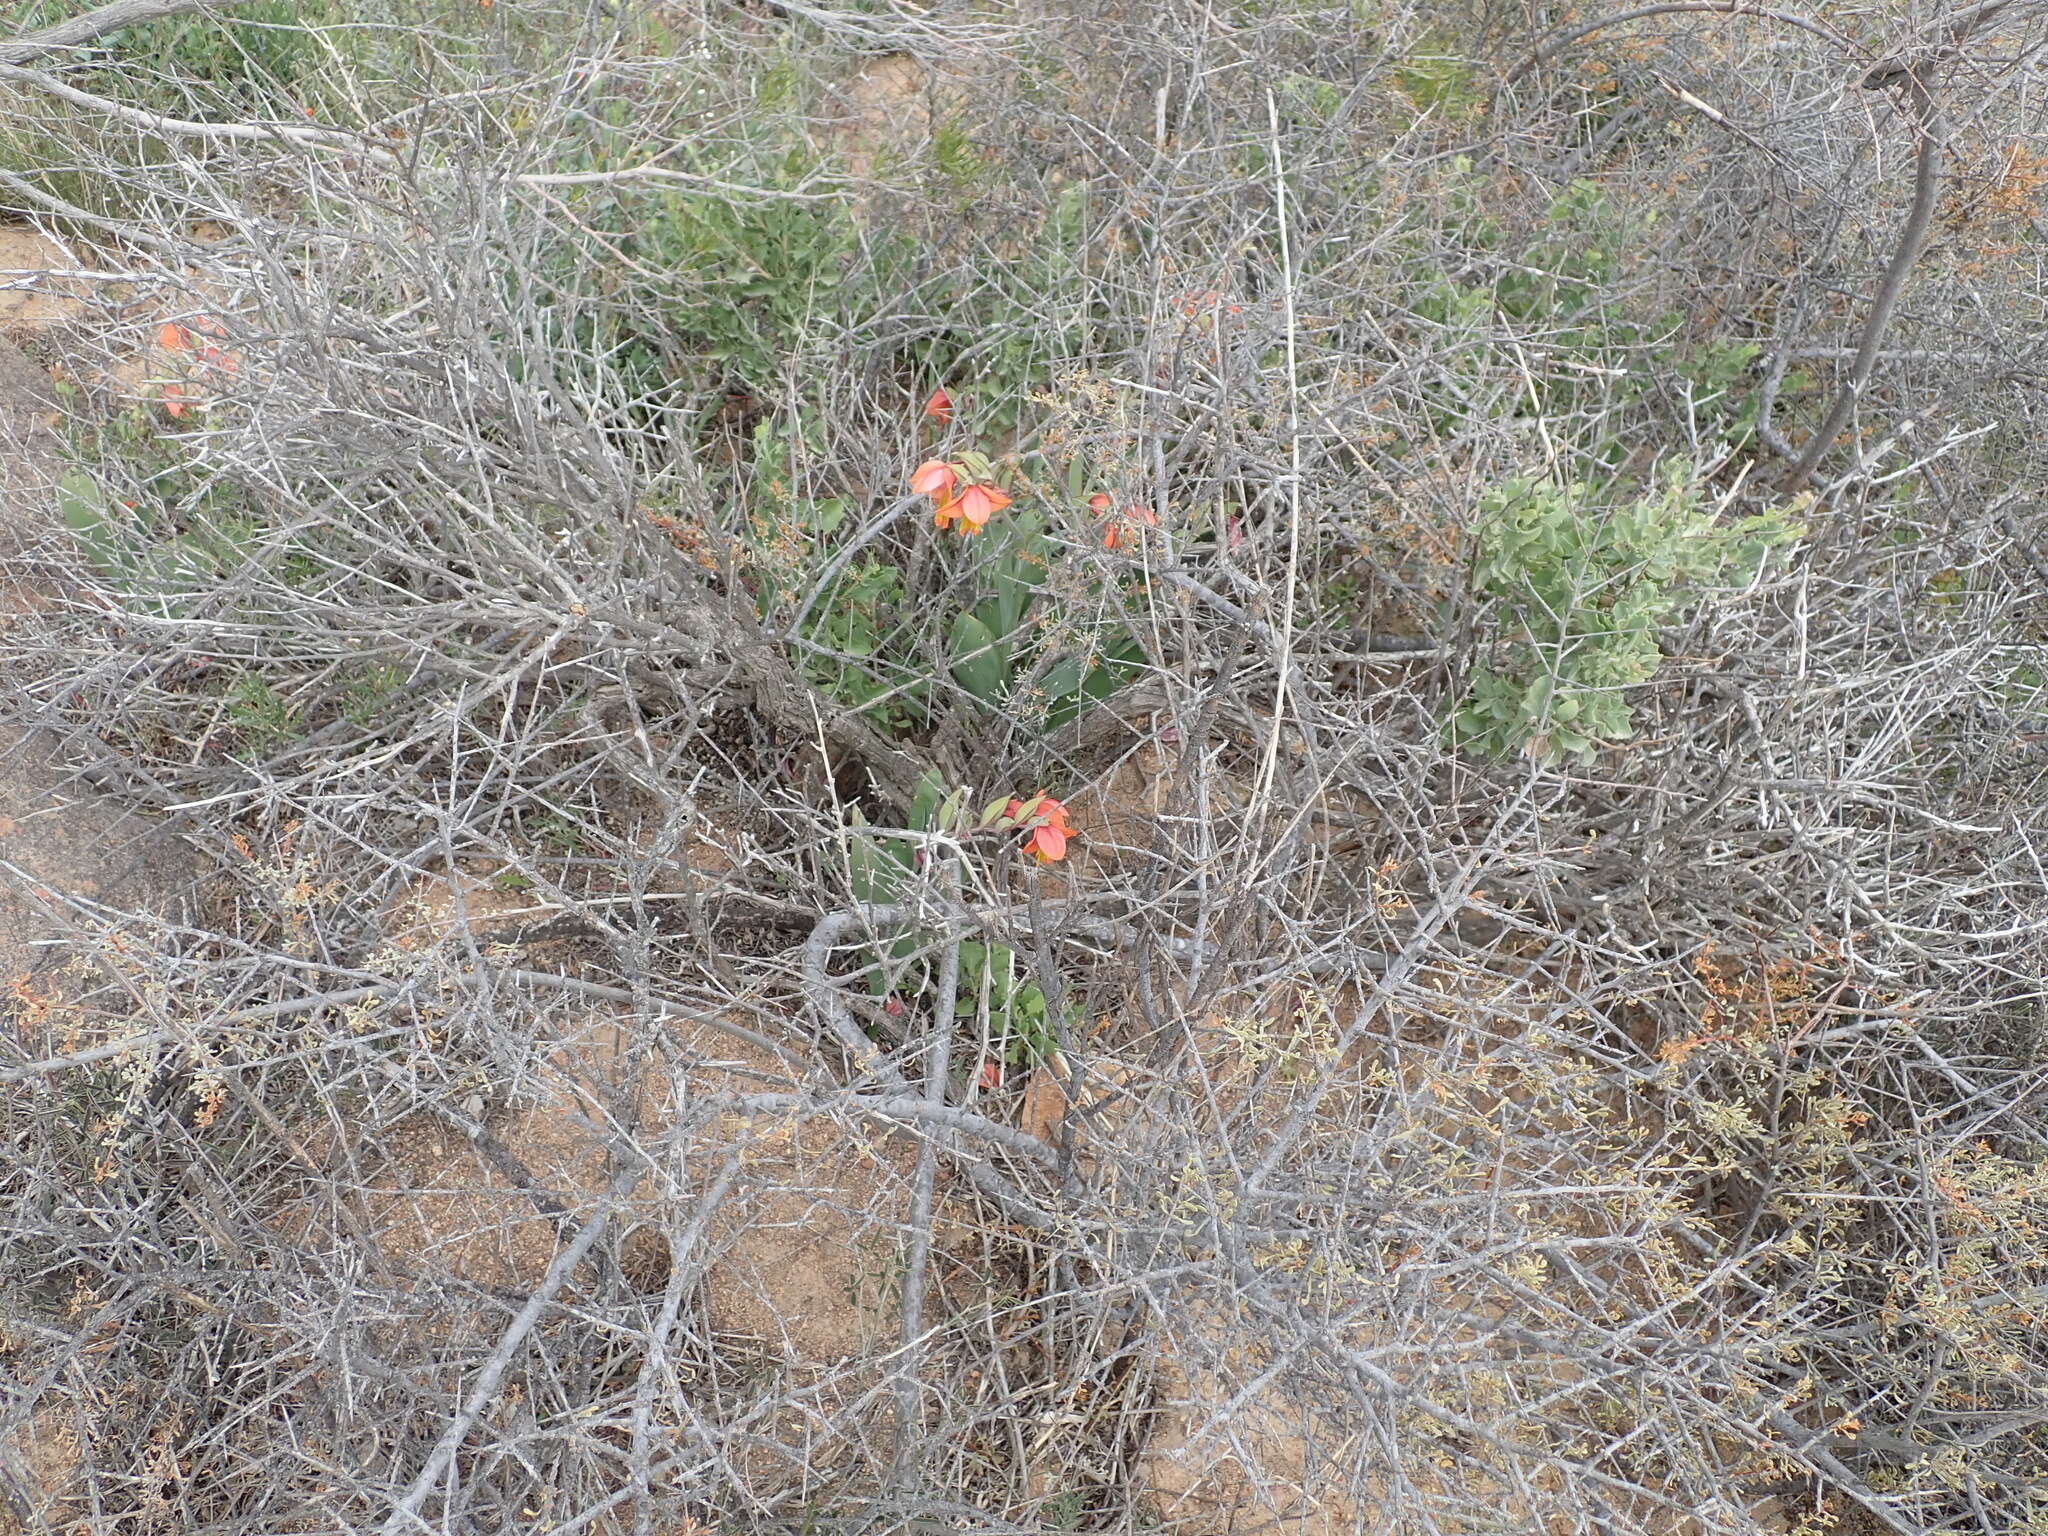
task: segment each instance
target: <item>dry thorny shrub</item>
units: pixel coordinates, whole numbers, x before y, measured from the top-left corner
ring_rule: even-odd
[[[460,9],[415,32],[324,13],[239,31],[245,94],[190,96],[176,71],[68,87],[47,57],[8,79],[43,116],[9,140],[11,197],[71,243],[94,313],[37,341],[62,368],[83,463],[36,570],[61,600],[5,632],[12,712],[55,731],[87,782],[156,814],[212,859],[207,924],[175,927],[42,892],[65,944],[12,994],[2,1471],[52,1528],[225,1530],[1115,1529],[1465,1531],[2039,1530],[2043,1458],[2041,713],[2040,356],[2034,4],[1963,16],[1666,7],[1606,30],[1559,7],[1386,5],[925,11],[892,4]],[[1522,623],[1464,582],[1483,494],[1515,475],[1625,488],[1680,455],[1730,508],[1782,502],[1816,433],[1791,559],[1671,616],[1630,739],[1573,768],[1448,751],[1443,714]],[[952,390],[1050,531],[1032,637],[1048,656],[1122,653],[1121,692],[1073,721],[1024,696],[991,713],[958,681],[945,625],[991,577],[905,493],[932,385]],[[885,907],[863,880],[866,826],[906,829],[924,770],[987,795],[1060,793],[1080,834],[1062,868],[926,829]],[[1155,515],[1112,551],[1060,473]],[[290,64],[276,32],[315,40],[280,127],[249,127]]]

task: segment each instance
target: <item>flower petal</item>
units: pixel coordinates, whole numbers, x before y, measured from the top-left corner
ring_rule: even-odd
[[[911,478],[910,487],[913,494],[931,495],[942,499],[949,495],[957,480],[953,466],[943,461],[932,460],[919,465]]]
[[[971,523],[978,527],[986,523],[994,509],[988,487],[980,485],[969,485],[960,493],[959,502],[963,516]]]

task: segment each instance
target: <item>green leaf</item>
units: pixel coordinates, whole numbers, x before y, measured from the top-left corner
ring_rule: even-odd
[[[1083,681],[1082,663],[1079,658],[1069,658],[1054,665],[1045,675],[1043,685],[1048,697],[1056,701],[1062,700],[1078,691]]]
[[[1079,656],[1060,662],[1049,672],[1044,685],[1049,702],[1045,721],[1049,729],[1056,729],[1072,721],[1083,709],[1114,694],[1137,674],[1144,652],[1136,642],[1126,638],[1102,648],[1091,664]]]
[[[945,785],[935,771],[927,771],[920,780],[914,794],[910,812],[910,828],[919,831],[932,830],[934,816],[945,795]]]
[[[869,836],[857,836],[849,840],[849,870],[852,893],[857,901],[870,904],[885,904],[893,901],[900,891],[907,865],[902,850]]]
[[[1008,675],[1007,660],[988,626],[972,613],[961,613],[954,619],[949,646],[956,659],[952,671],[955,680],[971,694],[985,704],[994,705],[1000,701]]]
[[[73,468],[61,478],[59,489],[61,511],[65,521],[75,532],[88,533],[103,527],[108,520],[104,496],[95,480],[83,470]]]
[[[65,523],[77,536],[81,549],[103,575],[132,575],[140,560],[141,527],[132,514],[111,504],[96,480],[86,471],[75,468],[66,472],[59,482],[59,509]]]
[[[987,626],[997,639],[1007,641],[1017,630],[1037,590],[1030,577],[1039,567],[1025,558],[1022,551],[1013,549],[995,564],[991,577],[993,591],[992,602],[983,606],[987,611]]]

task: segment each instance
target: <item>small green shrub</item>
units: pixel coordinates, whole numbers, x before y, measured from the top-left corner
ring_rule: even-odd
[[[360,728],[368,729],[376,724],[389,704],[401,694],[407,680],[404,670],[396,666],[380,663],[364,668],[349,685],[343,694],[342,713],[346,719]]]
[[[1391,69],[1394,86],[1419,114],[1427,114],[1452,122],[1467,121],[1485,108],[1487,92],[1472,61],[1461,54],[1454,40],[1447,35],[1433,35]]]
[[[786,358],[801,352],[823,325],[855,324],[868,313],[861,289],[850,283],[859,235],[842,202],[796,200],[815,165],[803,151],[794,149],[729,166],[704,153],[677,166],[762,189],[758,199],[723,193],[639,193],[622,196],[620,213],[637,259],[675,280],[665,312],[677,343],[716,376],[712,381],[768,391],[778,382]]]
[[[298,711],[256,672],[245,672],[235,680],[228,694],[228,715],[245,743],[260,758],[293,739],[298,730]]]
[[[998,530],[983,536],[978,580],[987,598],[955,615],[947,635],[953,680],[985,710],[1004,712],[1032,727],[1058,728],[1092,704],[1110,696],[1134,676],[1144,651],[1113,607],[1104,620],[1082,630],[1071,625],[1071,616],[1045,598],[1046,576],[1058,551],[1041,518],[1022,506],[1014,510]],[[1142,583],[1135,583],[1121,596],[1124,604],[1142,603]],[[1081,501],[1079,479],[1069,473],[1069,497]],[[1069,469],[1086,468],[1078,460]]]
[[[1474,584],[1501,621],[1497,663],[1476,669],[1446,731],[1458,748],[1498,756],[1519,752],[1545,761],[1569,754],[1588,761],[1600,746],[1628,739],[1634,729],[1628,690],[1651,679],[1660,665],[1659,630],[1675,619],[1697,588],[1751,579],[1774,546],[1790,541],[1799,531],[1775,511],[1720,524],[1692,464],[1677,459],[1664,465],[1658,485],[1621,507],[1599,508],[1589,487],[1517,479],[1486,497],[1478,532]]]
[[[1446,173],[1439,193],[1455,217],[1430,239],[1450,236],[1458,261],[1418,246],[1410,267],[1419,276],[1408,305],[1438,357],[1440,377],[1425,387],[1431,425],[1442,436],[1466,431],[1477,400],[1502,421],[1598,423],[1572,446],[1589,463],[1617,471],[1630,459],[1645,429],[1669,431],[1674,407],[1693,440],[1741,450],[1754,438],[1760,400],[1755,370],[1761,349],[1755,342],[1698,334],[1692,316],[1631,297],[1619,280],[1657,226],[1656,209],[1631,209],[1598,181],[1576,180],[1549,202],[1531,229],[1519,234],[1503,224],[1493,183],[1460,156]],[[1781,380],[1781,400],[1795,401],[1812,386],[1804,374]]]
[[[854,898],[873,905],[901,900],[908,881],[924,863],[929,839],[937,835],[956,849],[986,845],[992,839],[1014,844],[1018,819],[1046,801],[1018,802],[1003,796],[977,813],[964,786],[948,792],[940,781],[928,775],[912,805],[908,834],[869,826],[856,808],[851,811],[847,847]],[[958,943],[958,977],[953,1010],[958,1019],[986,1018],[988,1054],[1011,1066],[1043,1060],[1058,1048],[1058,1018],[1044,991],[1013,948],[993,941],[963,940]],[[919,956],[916,937],[906,934],[876,951],[866,970],[872,995],[930,999],[936,988],[936,960]],[[1066,1022],[1077,1022],[1076,1010],[1066,1009]]]
[[[565,196],[577,223],[541,257],[543,283],[561,296],[546,340],[555,354],[584,359],[631,423],[678,412],[702,422],[730,395],[793,409],[819,409],[813,382],[830,360],[855,349],[867,379],[974,379],[977,413],[989,433],[1013,433],[1032,388],[1055,360],[1084,354],[1090,338],[1088,189],[1074,183],[1033,213],[994,193],[999,171],[957,121],[938,121],[915,163],[885,155],[881,163],[898,189],[863,203],[847,195],[843,161],[807,133],[807,77],[792,63],[765,71],[768,83],[737,119],[722,118],[713,91],[652,103],[615,96],[591,100],[548,146],[547,169],[559,173],[620,173],[659,157],[664,169],[701,176],[703,188],[615,182],[577,188]]]
[[[1084,253],[1089,247],[1090,216],[1087,186],[1075,183],[1050,200],[1042,218],[1024,228],[1011,217],[999,219],[1000,249],[967,240],[959,232],[976,230],[980,222],[971,203],[965,201],[952,220],[958,246],[947,250],[947,263],[902,298],[900,309],[931,317],[924,334],[910,345],[905,362],[918,377],[975,379],[978,423],[990,439],[1016,434],[1032,392],[1058,364],[1088,355],[1093,340]]]
[[[776,398],[792,360],[821,350],[873,317],[903,242],[886,236],[865,240],[845,202],[819,190],[827,166],[770,119],[749,123],[745,136],[663,153],[664,167],[705,177],[706,190],[618,183],[585,189],[574,200],[577,221],[587,233],[557,245],[544,261],[549,285],[584,297],[554,317],[561,351],[603,361],[630,396],[703,413],[730,392]],[[634,101],[614,99],[593,105],[575,135],[565,135],[548,157],[557,172],[622,172],[657,153]],[[592,283],[594,262],[606,279]]]

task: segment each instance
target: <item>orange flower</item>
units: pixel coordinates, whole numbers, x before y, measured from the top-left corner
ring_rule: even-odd
[[[949,424],[953,418],[953,403],[942,387],[934,390],[923,407],[923,415],[943,425]]]
[[[1241,312],[1238,304],[1220,304],[1223,296],[1214,289],[1200,292],[1191,291],[1181,296],[1179,303],[1183,314],[1191,319],[1207,310],[1220,306],[1226,314],[1235,315]]]
[[[991,516],[1011,504],[1011,498],[997,486],[986,484],[972,484],[962,490],[954,504],[962,521],[962,532],[978,533],[986,524]]]
[[[1096,492],[1088,498],[1088,506],[1092,513],[1099,517],[1106,515],[1112,506],[1112,499],[1106,492]]]
[[[187,354],[189,359],[177,365],[189,383],[202,368],[232,375],[238,371],[238,359],[235,354],[216,343],[222,334],[217,324],[205,315],[196,315],[191,326],[175,322],[165,322],[156,334],[157,345],[163,352]],[[159,398],[167,415],[181,417],[201,403],[200,396],[173,380],[165,383]]]
[[[1138,540],[1138,525],[1157,527],[1157,515],[1150,509],[1134,502],[1127,505],[1121,514],[1106,526],[1103,540],[1104,548],[1112,551],[1133,546]]]
[[[957,482],[957,475],[952,466],[942,461],[933,460],[922,463],[913,474],[909,485],[913,494],[931,496],[942,505],[951,499],[953,489]]]
[[[1063,803],[1048,796],[1039,796],[1028,802],[1011,799],[1005,809],[1004,819],[1013,824],[1030,828],[1023,847],[1041,864],[1064,859],[1069,839],[1075,835]]]
[[[1008,494],[992,483],[972,479],[962,487],[963,477],[990,474],[990,466],[977,455],[967,455],[960,465],[934,460],[921,464],[911,477],[912,493],[932,496],[935,506],[935,524],[941,528],[954,527],[967,536],[980,532],[992,515],[1012,503]]]

